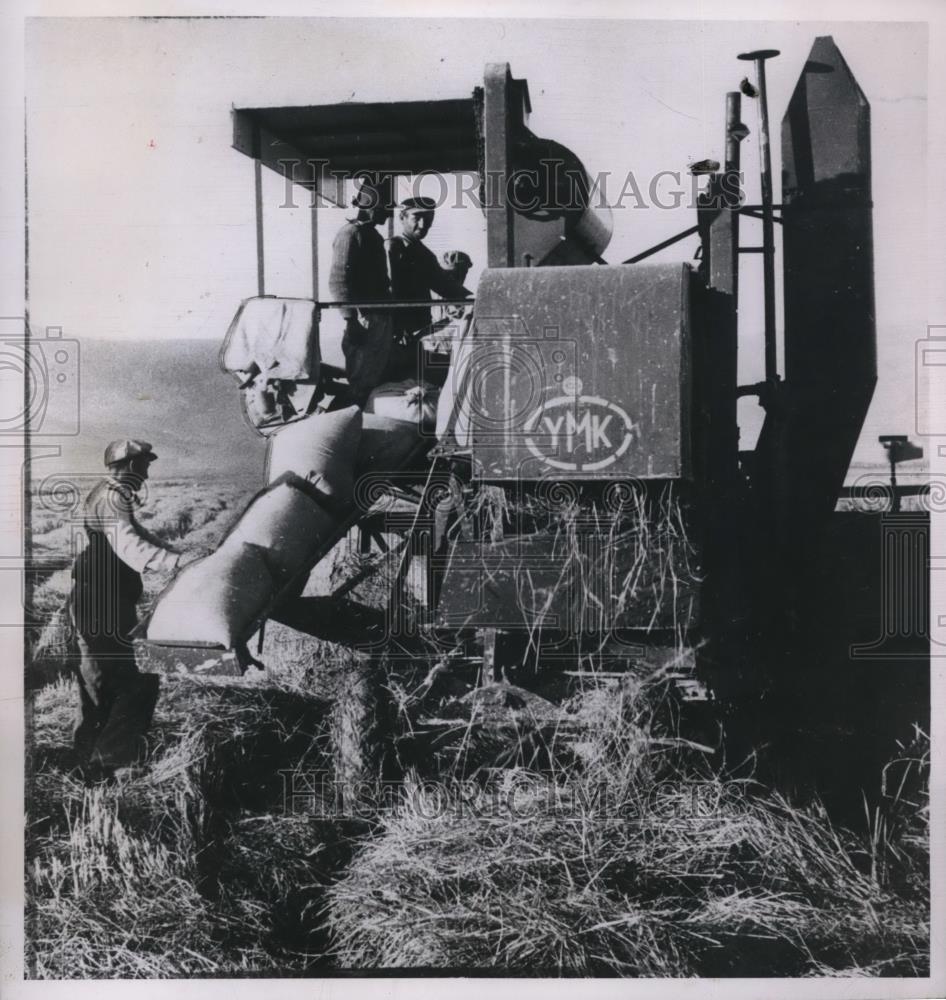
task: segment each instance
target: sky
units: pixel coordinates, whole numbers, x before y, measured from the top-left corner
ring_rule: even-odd
[[[29,307],[33,331],[57,325],[66,337],[126,339],[222,338],[240,301],[257,292],[252,160],[231,149],[230,107],[465,97],[481,82],[485,63],[500,60],[530,82],[533,132],[561,142],[578,154],[592,173],[606,171],[616,179],[614,198],[629,170],[643,191],[661,171],[682,171],[693,159],[722,158],[724,98],[748,70],[736,53],[765,46],[782,51],[767,67],[777,201],[779,192],[779,123],[815,35],[832,34],[872,106],[874,222],[879,378],[875,399],[855,461],[882,459],[878,433],[909,433],[914,424],[914,344],[926,331],[926,37],[924,24],[779,22],[304,19],[36,19],[28,24],[26,62],[29,213]],[[286,209],[283,179],[267,171],[264,188],[268,294],[311,296],[307,201],[300,192],[298,209]],[[695,223],[691,208],[669,209],[628,199],[614,210],[614,236],[604,258],[618,262]],[[761,260],[743,256],[740,319],[740,381],[755,381],[762,376]],[[473,282],[486,257],[482,215],[469,207],[440,211],[429,243],[434,249],[463,248],[474,258]],[[753,131],[742,151],[749,200],[758,201],[755,105],[744,99],[743,120]],[[333,235],[344,218],[339,210],[320,212],[322,296]],[[740,412],[746,445],[759,421],[756,403],[744,399]],[[690,239],[653,260],[691,260],[696,245]],[[745,222],[742,241],[757,242],[756,223]]]

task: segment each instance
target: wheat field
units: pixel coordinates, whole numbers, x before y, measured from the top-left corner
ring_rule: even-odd
[[[26,841],[27,971],[32,978],[168,978],[193,976],[324,975],[359,969],[469,970],[583,976],[923,976],[929,968],[929,740],[920,728],[891,756],[860,822],[841,825],[818,801],[796,802],[690,737],[671,709],[666,671],[594,676],[570,688],[547,717],[547,701],[502,689],[513,725],[490,729],[462,671],[420,646],[392,666],[385,681],[392,712],[384,737],[398,780],[378,783],[359,810],[337,808],[330,705],[367,653],[271,621],[260,654],[266,668],[241,675],[231,654],[140,648],[140,666],[163,675],[146,768],[113,780],[89,780],[70,757],[73,686],[54,614],[67,596],[71,518],[33,499],[32,544],[37,569],[31,600]],[[214,480],[154,482],[140,521],[171,544],[205,549],[218,543],[253,494],[257,485]],[[312,577],[303,596],[317,598],[364,558],[349,544]],[[421,728],[417,706],[449,706],[467,709],[450,727]],[[383,589],[370,574],[354,596],[367,607],[384,598]],[[168,580],[147,580],[146,607]]]

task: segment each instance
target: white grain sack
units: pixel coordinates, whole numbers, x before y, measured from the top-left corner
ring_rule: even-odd
[[[302,420],[287,425],[269,439],[267,450],[266,481],[272,483],[287,472],[291,472],[310,482],[327,495],[342,502],[350,501],[353,489],[353,469],[362,427],[362,413],[358,407],[352,406],[338,411],[314,414]]]
[[[283,580],[304,568],[317,548],[334,529],[337,520],[313,499],[299,489],[282,482],[270,488],[252,502],[228,537],[227,544],[238,542],[258,546],[265,551],[268,565],[273,576],[278,580]]]
[[[276,586],[267,565],[266,554],[261,548],[229,540],[214,553],[185,567],[158,599],[147,628],[147,638],[152,641],[177,645],[206,645],[229,649],[237,642],[245,638],[273,595]]]

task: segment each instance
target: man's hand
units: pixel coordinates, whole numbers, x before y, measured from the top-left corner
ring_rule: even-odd
[[[457,250],[445,252],[442,257],[442,268],[448,274],[460,285],[464,285],[467,276],[472,265],[472,260],[465,252]]]

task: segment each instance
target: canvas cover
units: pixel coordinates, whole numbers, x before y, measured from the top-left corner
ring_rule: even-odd
[[[221,364],[226,371],[236,373],[258,371],[264,380],[316,381],[319,373],[319,350],[315,303],[311,300],[264,296],[250,298],[243,301],[227,332],[221,356]]]

